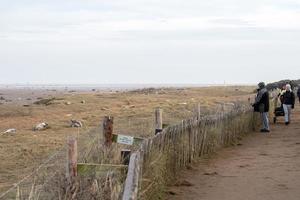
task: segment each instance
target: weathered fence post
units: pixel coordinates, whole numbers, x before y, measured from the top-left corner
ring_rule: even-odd
[[[16,200],[21,200],[20,189],[19,184],[17,187],[16,196]]]
[[[126,149],[122,149],[121,152],[121,160],[124,165],[129,165],[130,158],[131,152],[131,150]]]
[[[71,181],[72,179],[73,181],[76,176],[77,178],[77,145],[77,141],[75,137],[69,137],[67,142],[68,146],[68,155],[67,174],[67,178]]]
[[[192,161],[192,137],[191,139],[192,129],[191,124],[188,124],[188,129],[187,127],[188,133],[188,163],[191,163]]]
[[[200,120],[201,116],[201,107],[200,103],[198,103],[197,110],[197,119]]]
[[[221,113],[223,114],[225,111],[225,103],[222,103],[221,106]]]
[[[140,169],[141,168],[140,163],[140,152],[136,152],[138,153],[133,153],[130,158],[130,164],[129,162],[127,177],[125,182],[124,191],[123,195],[122,200],[137,200],[138,198],[139,181]]]
[[[106,147],[110,147],[112,145],[113,133],[113,117],[109,116],[105,116],[103,122],[103,129],[104,145]]]
[[[162,110],[161,108],[157,108],[155,111],[155,135],[161,132],[162,132],[163,127],[162,116]]]

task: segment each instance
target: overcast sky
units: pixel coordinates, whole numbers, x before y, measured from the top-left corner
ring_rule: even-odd
[[[17,1],[0,0],[0,84],[23,83],[41,84],[56,83],[118,84],[123,83],[197,83],[201,84],[214,83],[255,83],[262,80],[267,82],[287,78],[295,79],[300,77],[300,0],[148,0],[21,0]]]

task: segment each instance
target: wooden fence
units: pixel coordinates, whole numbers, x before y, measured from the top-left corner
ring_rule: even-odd
[[[139,150],[135,153],[131,155],[125,187],[122,200],[149,199],[157,199],[163,196],[165,191],[164,186],[169,183],[177,176],[181,169],[187,166],[202,156],[213,152],[220,147],[234,144],[238,144],[241,136],[254,130],[258,124],[258,116],[253,111],[251,107],[240,104],[236,104],[230,112],[214,115],[202,117],[197,117],[188,120],[184,120],[180,123],[174,126],[169,127],[157,134],[152,138],[144,140]]]

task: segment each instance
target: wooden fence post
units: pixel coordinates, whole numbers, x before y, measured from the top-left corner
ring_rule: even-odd
[[[161,108],[157,108],[155,111],[155,135],[161,132],[162,132],[163,127],[162,116],[162,110]]]
[[[197,119],[200,120],[201,116],[201,107],[200,103],[198,103],[197,112]]]
[[[104,142],[104,146],[109,147],[112,145],[113,135],[113,117],[109,116],[105,116],[103,122],[103,132]]]
[[[222,103],[221,106],[221,113],[223,114],[225,111],[225,103]]]
[[[16,196],[16,200],[21,200],[20,189],[19,184],[17,187]]]
[[[122,200],[137,200],[138,198],[139,181],[140,169],[141,168],[140,163],[140,152],[135,153],[131,154],[130,161],[128,168],[127,178],[126,178]]]
[[[77,142],[76,138],[72,137],[69,137],[68,140],[67,145],[68,143],[68,155],[67,174],[67,178],[70,180],[74,180],[75,177],[77,177],[77,146]]]
[[[192,161],[192,137],[191,139],[192,135],[191,137],[192,132],[192,128],[190,124],[189,124],[187,129],[188,131],[188,142],[189,146],[188,147],[188,163],[191,163]]]

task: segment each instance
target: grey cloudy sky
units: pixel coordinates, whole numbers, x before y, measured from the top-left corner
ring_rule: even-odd
[[[289,78],[300,78],[299,56],[300,48],[300,0],[167,0],[24,0],[14,1],[0,0],[0,84],[15,83],[31,83],[35,84],[60,83],[100,83],[106,84],[117,83],[224,83],[254,83],[261,80],[267,81]]]

